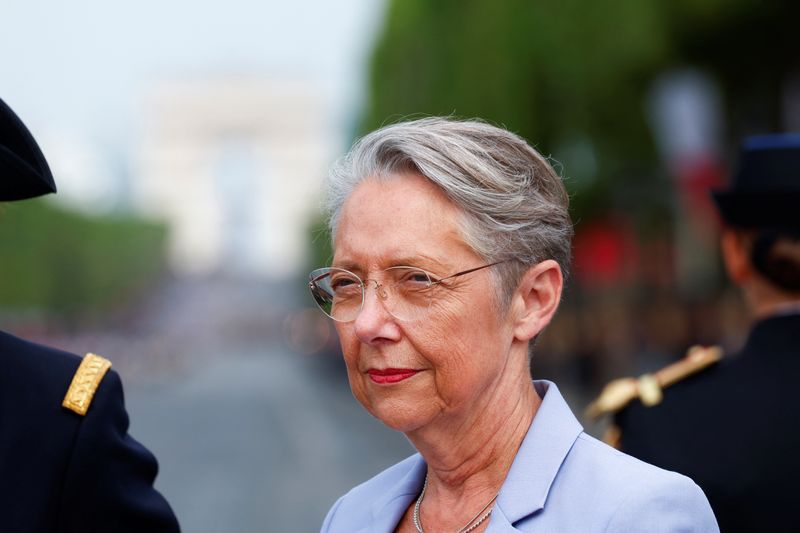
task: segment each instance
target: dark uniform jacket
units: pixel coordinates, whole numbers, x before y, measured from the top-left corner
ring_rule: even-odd
[[[158,468],[154,455],[127,434],[129,421],[124,406],[122,387],[118,374],[111,370],[106,373],[85,416],[62,407],[62,402],[81,361],[77,356],[25,341],[0,331],[0,530],[4,533],[104,533],[127,532],[148,533],[179,532],[179,525],[167,502],[152,486]]]
[[[715,512],[722,532],[800,531],[797,518],[800,514],[800,314],[769,317],[755,325],[744,348],[740,353],[670,387],[665,393],[661,404],[646,408],[637,400],[615,415],[621,431],[621,447],[623,451],[655,465],[687,475],[703,489]]]

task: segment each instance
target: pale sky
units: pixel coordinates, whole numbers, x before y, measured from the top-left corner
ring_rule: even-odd
[[[22,117],[37,138],[45,131],[83,137],[111,152],[118,152],[124,157],[136,127],[141,98],[151,84],[164,80],[229,74],[300,77],[318,84],[339,116],[340,127],[347,128],[362,100],[364,65],[383,17],[385,0],[225,0],[140,0],[136,2],[110,2],[106,0],[5,0],[3,8],[3,30],[0,34],[0,96]]]

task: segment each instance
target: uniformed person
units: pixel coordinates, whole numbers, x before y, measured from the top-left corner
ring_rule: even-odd
[[[741,352],[720,358],[719,348],[694,348],[685,359],[651,375],[614,381],[589,408],[590,415],[615,412],[611,438],[623,451],[650,463],[685,474],[697,482],[708,497],[723,532],[798,531],[797,519],[800,506],[800,404],[797,393],[800,376],[800,134],[781,134],[747,138],[740,151],[739,166],[730,188],[713,194],[724,224],[721,239],[722,256],[731,281],[740,287],[755,323]]]
[[[152,454],[127,434],[128,416],[124,407],[122,387],[118,374],[109,368],[110,361],[90,353],[83,358],[21,339],[0,331],[0,530],[4,533],[106,533],[129,532],[144,533],[179,532],[178,523],[168,503],[153,487],[158,465]],[[46,161],[31,134],[6,104],[0,99],[0,202],[18,200],[55,192],[55,185]]]

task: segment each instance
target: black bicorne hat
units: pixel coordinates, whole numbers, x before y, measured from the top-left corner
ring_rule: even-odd
[[[38,145],[29,131],[13,111],[0,98],[0,201],[9,201],[30,198],[56,192],[56,188],[52,174],[46,161]]]
[[[735,227],[746,228],[768,228],[792,230],[800,230],[800,134],[795,133],[752,136],[746,138],[741,146],[737,168],[730,186],[727,190],[713,191],[713,196],[721,215],[725,222]]]

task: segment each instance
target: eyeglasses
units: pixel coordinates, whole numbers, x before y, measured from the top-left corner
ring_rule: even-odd
[[[378,296],[386,310],[395,318],[402,321],[412,321],[424,317],[438,288],[446,286],[445,281],[496,265],[504,261],[499,261],[460,272],[443,278],[437,279],[429,273],[416,267],[398,266],[385,269],[382,273],[382,282],[372,279],[362,279],[354,273],[340,268],[330,267],[316,269],[310,273],[308,285],[311,293],[319,308],[329,317],[338,322],[349,322],[355,320],[363,307],[367,283],[372,281]]]

